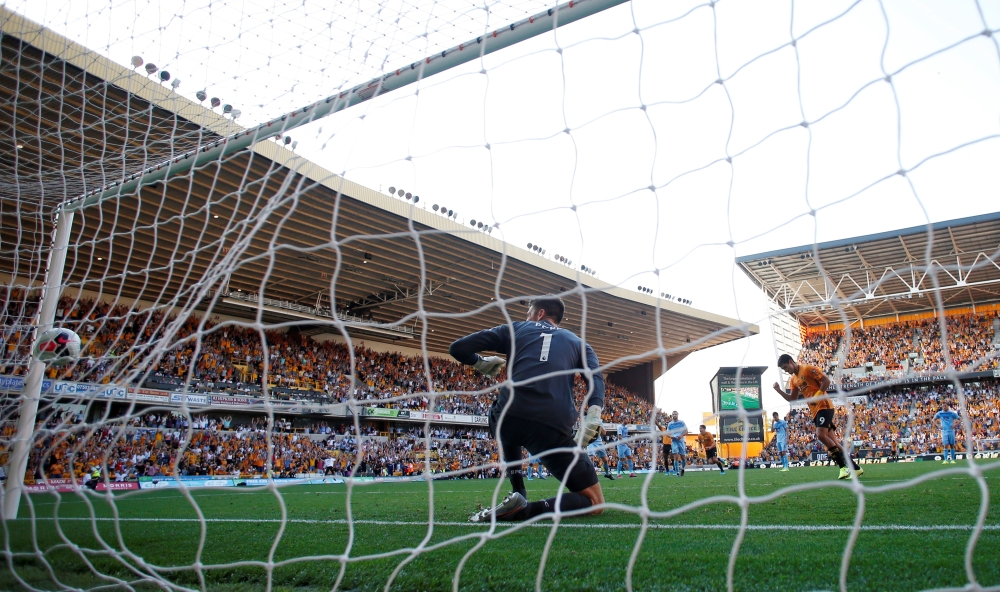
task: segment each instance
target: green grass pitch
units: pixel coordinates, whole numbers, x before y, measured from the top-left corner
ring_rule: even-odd
[[[176,489],[116,494],[119,521],[112,520],[112,507],[101,495],[87,494],[90,505],[78,494],[35,494],[20,506],[22,517],[34,510],[37,520],[20,519],[6,524],[7,549],[14,553],[0,577],[0,590],[23,589],[22,581],[38,589],[83,588],[128,589],[119,582],[136,582],[138,574],[154,572],[180,587],[219,590],[331,590],[342,571],[337,556],[350,551],[340,584],[341,590],[381,590],[402,561],[412,558],[396,575],[392,590],[451,590],[457,565],[490,528],[464,523],[478,501],[487,504],[498,481],[434,481],[434,530],[427,529],[429,501],[427,482],[356,485],[348,504],[346,485],[296,486],[275,493],[262,488],[190,491],[205,517],[204,544],[198,553],[202,527],[192,504]],[[983,494],[963,462],[946,468],[937,463],[865,465],[864,483],[872,488],[891,487],[921,476],[933,477],[903,489],[866,493],[864,520],[846,576],[849,590],[913,590],[937,587],[963,587],[967,582],[964,559]],[[799,590],[838,589],[842,557],[858,507],[858,498],[841,482],[834,481],[835,467],[745,471],[745,492],[751,496],[779,495],[749,507],[749,526],[736,559],[734,585],[736,590]],[[608,501],[641,509],[644,496],[651,511],[664,512],[715,496],[720,498],[668,518],[651,519],[635,558],[631,582],[635,590],[725,590],[727,566],[742,512],[731,496],[738,496],[738,472],[710,472],[601,482]],[[641,518],[636,512],[609,510],[599,517],[565,519],[555,533],[549,520],[512,531],[510,524],[498,524],[496,537],[467,557],[459,583],[460,590],[534,590],[544,548],[551,536],[551,546],[542,575],[543,590],[624,590],[629,561],[640,535]],[[985,528],[975,547],[972,566],[979,585],[1000,587],[1000,464],[994,459],[985,473],[990,502]],[[558,484],[553,479],[527,482],[530,499],[553,495]],[[791,485],[809,485],[809,490],[780,492]],[[276,563],[270,581],[264,564]],[[137,584],[135,590],[159,589],[149,584]],[[110,578],[97,578],[87,563]],[[283,511],[288,519],[278,539]],[[206,567],[200,573],[191,567],[199,562]],[[414,556],[411,551],[422,545],[426,550]],[[34,554],[37,547],[48,567]]]

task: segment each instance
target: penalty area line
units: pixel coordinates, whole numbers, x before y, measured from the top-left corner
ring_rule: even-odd
[[[283,521],[278,519],[216,518],[206,518],[204,523],[253,523],[339,525],[353,524],[358,525],[403,526],[428,526],[427,521],[412,521],[325,519],[288,519]],[[198,518],[161,518],[59,517],[36,517],[34,521],[100,522],[185,523],[201,523]],[[918,525],[891,524],[887,525],[862,525],[859,531],[898,531],[905,532],[974,531],[974,525]],[[746,531],[853,531],[853,525],[818,525],[766,524],[762,525],[747,525]],[[652,530],[715,530],[738,531],[740,526],[731,524],[653,524],[646,527]],[[613,523],[597,524],[560,522],[559,528],[608,529],[639,529],[642,525],[633,523]],[[483,527],[487,524],[461,522],[435,522],[433,526]],[[526,525],[535,528],[552,528],[551,522],[543,521]],[[1000,524],[983,525],[983,531],[1000,531]],[[498,526],[515,526],[517,523],[499,522]],[[17,518],[17,522],[29,522],[32,518]]]

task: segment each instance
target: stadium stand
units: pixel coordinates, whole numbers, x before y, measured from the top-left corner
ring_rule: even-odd
[[[359,474],[405,476],[422,471],[424,454],[431,454],[433,473],[450,471],[476,477],[496,476],[489,466],[464,474],[463,469],[497,462],[495,444],[484,430],[445,425],[430,426],[431,449],[426,451],[423,426],[389,425],[385,434],[368,422],[360,423],[361,453],[358,458],[358,432],[352,422],[275,416],[270,426],[275,449],[270,467],[262,451],[269,422],[263,412],[235,414],[211,410],[192,415],[160,410],[144,414],[141,409],[115,423],[115,412],[94,438],[82,413],[53,412],[41,425],[28,469],[28,477],[65,478],[71,473],[81,479],[90,474],[107,452],[110,478],[121,480],[173,474],[176,460],[179,475],[287,475],[325,471],[325,459],[333,459],[332,474],[350,474],[357,460]],[[340,404],[350,398],[351,352],[345,344],[329,341],[321,342],[302,334],[266,331],[267,360],[259,332],[206,320],[197,353],[189,338],[203,320],[190,318],[140,387],[182,391],[190,371],[189,392],[229,393],[261,398],[266,360],[269,396],[280,399]],[[422,358],[353,347],[354,372],[360,385],[353,395],[366,406],[439,411],[443,413],[484,415],[494,398],[494,386],[471,368],[437,357],[426,360],[438,395],[432,404],[426,393],[426,373]],[[80,333],[85,345],[81,362],[68,368],[49,368],[48,378],[100,383],[128,370],[136,352],[161,340],[164,328],[175,320],[157,311],[139,310],[93,300],[64,298],[59,305],[60,321]],[[0,355],[0,375],[23,376],[28,355],[24,329],[6,323],[33,313],[30,295],[13,291],[4,294],[5,328]],[[607,384],[605,421],[616,423],[647,423],[654,406],[620,386]],[[11,410],[3,416],[3,441],[9,441],[17,414]],[[648,447],[637,447],[639,466],[647,466],[651,458]],[[578,379],[576,396],[585,396],[585,383]],[[189,433],[192,442],[182,446]]]
[[[190,390],[261,396],[261,378],[264,374],[264,349],[257,331],[206,321],[196,361],[195,344],[187,340],[202,320],[193,316],[177,334],[176,341],[155,366],[142,386],[180,391],[190,370],[193,378]],[[72,301],[64,298],[60,307],[63,323],[76,329],[84,341],[83,361],[67,370],[49,368],[49,378],[103,383],[107,377],[128,368],[134,352],[158,341],[163,327],[174,321],[157,312],[138,311],[91,300]],[[351,356],[347,345],[331,341],[319,342],[306,335],[267,331],[267,383],[273,398],[341,404],[350,398]],[[378,401],[428,392],[423,359],[396,353],[377,352],[357,345],[353,350],[356,376],[359,385],[354,395],[366,405],[426,410],[431,403],[426,395],[383,403]],[[442,358],[427,358],[436,393],[446,393],[435,400],[433,411],[484,416],[492,400],[493,380],[486,380],[472,368]],[[621,387],[608,385],[606,421],[617,423],[646,423],[653,406]],[[2,374],[17,376],[26,372],[24,341],[16,331],[4,335]],[[584,383],[578,380],[579,397],[583,395]],[[7,305],[21,303],[12,297]]]
[[[868,365],[885,368],[884,373],[891,377],[900,375],[907,371],[918,372],[940,372],[946,370],[940,325],[937,318],[931,317],[925,319],[884,324],[852,329],[849,340],[844,330],[822,331],[811,332],[804,341],[801,356],[802,361],[826,368],[842,354],[845,360],[844,369],[864,368]],[[986,313],[946,315],[948,351],[954,368],[960,371],[980,371],[1000,368],[1000,360],[997,356],[998,333],[996,329],[997,312],[991,311]],[[846,384],[857,385],[869,382],[870,376],[845,376]]]

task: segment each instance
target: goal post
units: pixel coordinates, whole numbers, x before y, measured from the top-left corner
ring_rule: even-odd
[[[46,364],[42,361],[32,358],[22,392],[16,429],[3,496],[3,520],[16,520],[22,494],[28,455],[32,447],[37,413]],[[57,305],[62,292],[63,274],[75,214],[73,209],[56,213],[54,235],[35,325],[35,341],[47,330],[53,327]]]

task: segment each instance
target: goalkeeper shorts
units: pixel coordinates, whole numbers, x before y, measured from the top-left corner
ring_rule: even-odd
[[[531,456],[537,458],[548,471],[567,487],[570,492],[579,492],[598,483],[595,469],[586,451],[579,448],[571,435],[565,434],[547,425],[530,420],[508,416],[504,421],[498,437],[504,460],[509,463],[519,464],[522,456],[522,447],[528,451]],[[545,451],[562,448],[570,449],[549,454]]]

